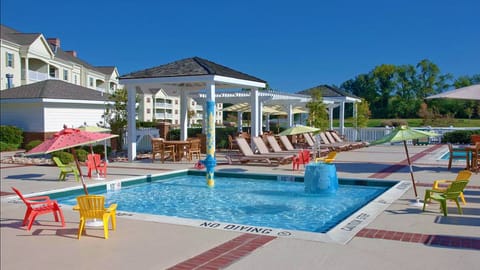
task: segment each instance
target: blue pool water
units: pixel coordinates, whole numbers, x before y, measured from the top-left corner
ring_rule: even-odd
[[[454,153],[453,159],[458,160],[466,160],[466,154],[456,152],[458,153]],[[440,159],[441,160],[449,160],[450,156],[450,152],[447,152],[441,156]],[[470,157],[471,160],[471,153],[469,153]]]
[[[332,195],[306,194],[303,182],[290,182],[239,178],[217,177],[214,188],[208,188],[205,183],[205,176],[188,175],[172,178],[165,180],[155,181],[124,187],[120,190],[107,192],[89,192],[93,194],[102,194],[106,196],[107,204],[118,203],[118,211],[122,211],[142,213],[239,224],[254,226],[264,226],[273,228],[297,230],[312,232],[325,232],[336,225],[389,188],[385,186],[340,185],[336,193]],[[60,203],[70,205],[76,205],[76,194],[69,197],[57,198]]]

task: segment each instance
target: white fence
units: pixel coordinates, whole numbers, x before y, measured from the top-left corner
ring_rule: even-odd
[[[358,140],[362,141],[371,142],[381,138],[386,135],[390,133],[393,129],[392,127],[384,127],[380,128],[362,128],[357,131],[355,128],[344,128],[344,135],[348,141],[354,141]],[[427,131],[436,133],[440,135],[436,137],[429,137],[429,143],[441,143],[444,134],[448,132],[459,130],[479,130],[480,127],[468,128],[461,128],[447,127],[449,128],[441,127],[424,127],[420,128],[411,128],[413,129]],[[336,131],[340,133],[340,129],[335,129]],[[409,141],[407,143],[411,144],[413,142]]]
[[[348,141],[356,141],[358,140],[367,142],[371,142],[381,138],[391,132],[393,128],[389,127],[381,127],[377,128],[362,128],[358,129],[352,128],[344,128],[344,135]],[[151,150],[151,143],[150,138],[159,138],[159,130],[155,128],[142,128],[137,130],[137,136],[136,140],[137,144],[137,151],[142,152],[147,152]],[[480,129],[480,127],[472,128],[459,128],[429,127],[425,127],[421,128],[412,128],[415,129],[428,131],[440,134],[440,136],[428,138],[430,144],[436,143],[440,143],[442,140],[443,134],[457,130],[476,130]],[[124,137],[123,148],[125,151],[127,148],[127,133]],[[412,144],[411,140],[406,142],[409,144]],[[336,130],[340,133],[340,129],[334,129]]]

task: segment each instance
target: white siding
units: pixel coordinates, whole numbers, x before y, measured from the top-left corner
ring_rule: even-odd
[[[62,129],[65,124],[69,127],[78,127],[83,125],[86,121],[87,125],[95,125],[99,122],[103,120],[102,116],[104,112],[104,108],[103,105],[81,104],[72,104],[54,103],[50,103],[46,105],[45,112],[45,120],[46,118],[45,131],[48,132],[57,131]]]
[[[30,45],[28,49],[29,57],[35,56],[36,58],[52,60],[53,58],[47,46],[48,46],[44,41],[43,39],[39,37]]]
[[[7,89],[7,83],[6,74],[13,74],[12,82],[14,87],[21,86],[21,58],[19,52],[19,50],[13,47],[7,47],[2,44],[0,52],[0,90]],[[7,53],[13,54],[14,58],[14,64],[13,68],[6,66],[7,59],[6,58]]]
[[[27,132],[43,132],[44,115],[42,106],[38,103],[2,103],[0,107],[1,125],[10,125],[18,127]]]

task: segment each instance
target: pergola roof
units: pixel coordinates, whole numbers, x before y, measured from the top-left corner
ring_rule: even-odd
[[[222,65],[213,62],[199,57],[193,57],[180,60],[166,64],[127,74],[120,77],[120,79],[133,79],[154,78],[177,77],[193,76],[216,75],[228,77],[243,80],[266,83],[266,81],[250,75],[243,73]]]
[[[313,91],[318,90],[322,91],[321,92],[322,98],[329,100],[342,100],[346,102],[360,102],[361,98],[352,94],[346,92],[336,87],[331,86],[327,85],[320,85],[301,91],[299,91],[298,94],[311,95]]]

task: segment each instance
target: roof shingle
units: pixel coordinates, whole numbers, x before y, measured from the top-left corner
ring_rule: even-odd
[[[199,57],[193,57],[180,60],[159,66],[150,68],[143,70],[134,72],[120,76],[120,79],[133,79],[148,78],[171,77],[193,76],[210,75],[217,75],[246,80],[265,83],[266,81],[244,73],[229,68]]]
[[[63,99],[85,100],[100,101],[108,101],[108,95],[101,92],[73,84],[58,80],[46,80],[35,83],[12,88],[0,91],[0,99],[25,99],[40,98]]]

